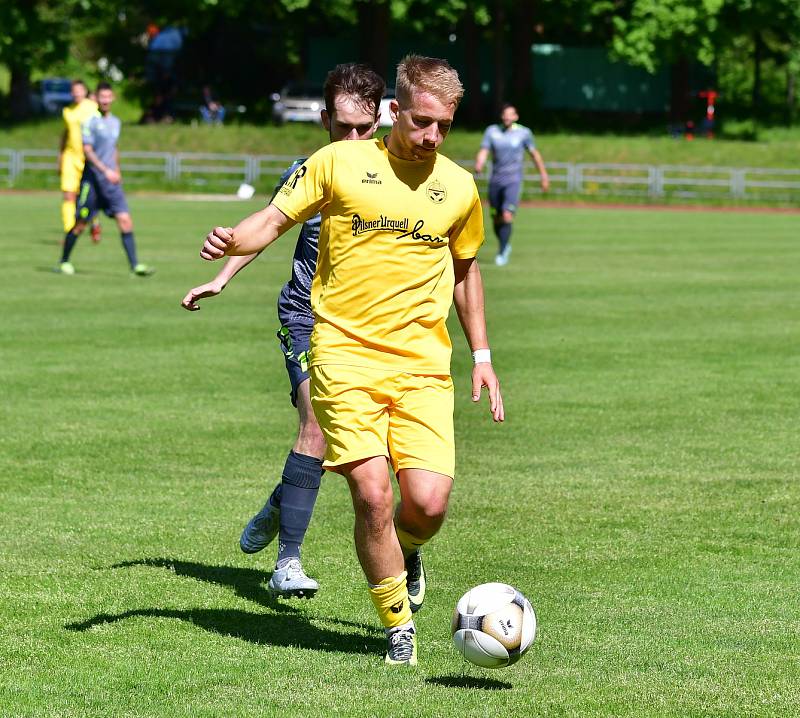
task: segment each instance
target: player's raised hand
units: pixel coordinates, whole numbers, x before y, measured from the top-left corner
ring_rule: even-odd
[[[212,281],[194,288],[189,291],[183,299],[181,303],[182,307],[189,311],[198,311],[201,307],[197,304],[198,300],[204,299],[210,297],[217,296],[223,290],[225,285],[216,279]]]
[[[472,373],[472,398],[473,402],[479,401],[482,388],[486,387],[488,391],[490,411],[495,422],[504,422],[504,410],[499,381],[495,374],[491,363],[485,362],[480,362],[474,365]]]
[[[207,236],[200,254],[202,258],[208,261],[213,261],[224,257],[229,244],[233,238],[233,228],[215,227]]]

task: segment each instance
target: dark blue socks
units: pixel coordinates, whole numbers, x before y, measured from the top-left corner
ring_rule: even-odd
[[[138,262],[137,261],[136,249],[133,232],[121,233],[121,238],[131,269],[135,268]]]
[[[322,460],[290,451],[284,467],[281,484],[274,491],[272,497],[273,503],[280,503],[280,519],[278,563],[291,558],[299,558],[301,545],[308,527],[319,490],[323,471]]]
[[[72,251],[77,241],[78,238],[71,229],[65,236],[62,253],[61,262],[68,262]]]
[[[494,227],[499,241],[499,252],[500,254],[504,253],[510,241],[512,229],[512,223],[503,223]]]

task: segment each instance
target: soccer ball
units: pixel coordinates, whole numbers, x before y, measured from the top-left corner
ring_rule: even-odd
[[[525,596],[513,587],[502,583],[487,583],[472,588],[460,598],[454,612],[451,626],[453,641],[457,649],[468,661],[485,668],[499,668],[511,665],[519,660],[533,642],[536,630],[536,618],[534,610]]]

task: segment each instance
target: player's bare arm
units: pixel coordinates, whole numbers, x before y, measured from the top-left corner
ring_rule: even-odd
[[[543,159],[540,152],[536,149],[530,150],[530,154],[537,168],[537,170],[540,176],[542,191],[547,192],[549,188],[549,176],[545,167]]]
[[[466,338],[472,351],[489,349],[485,320],[483,283],[477,259],[454,259],[455,283],[453,298],[457,313]],[[499,382],[490,362],[480,361],[474,365],[472,375],[472,393],[473,401],[478,401],[483,387],[487,388],[489,397],[490,411],[495,422],[504,422],[504,409]]]
[[[486,148],[481,148],[478,152],[476,157],[475,166],[475,173],[480,174],[483,170],[489,155],[489,150]]]
[[[248,255],[260,252],[294,225],[295,221],[291,219],[271,203],[265,208],[251,215],[238,224],[233,229],[217,227],[208,234],[200,254],[203,259],[210,261],[218,260],[227,255],[232,256]]]
[[[65,150],[68,136],[67,130],[65,129],[61,136],[58,154],[57,165],[57,171],[59,175],[62,171],[63,159],[63,154]]]
[[[189,311],[197,311],[201,308],[197,302],[202,299],[219,295],[235,275],[258,257],[258,253],[248,255],[230,257],[223,267],[214,279],[190,290],[182,300],[181,305]],[[226,232],[231,233],[233,228],[226,228]]]
[[[110,183],[117,184],[120,182],[120,176],[118,172],[112,168],[108,167],[100,160],[91,144],[84,144],[83,147],[86,160],[101,172]]]

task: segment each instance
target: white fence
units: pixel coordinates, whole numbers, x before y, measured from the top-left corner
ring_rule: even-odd
[[[673,198],[800,203],[800,169],[740,168],[704,166],[549,162],[551,194],[557,195],[662,198]],[[121,158],[127,184],[140,184],[157,180],[166,183],[199,186],[211,184],[235,186],[242,182],[255,184],[262,180],[274,181],[295,158],[291,156],[195,153],[123,152]],[[0,149],[0,182],[12,187],[28,176],[49,173],[54,184],[57,153],[51,150],[18,150]],[[527,174],[524,195],[529,197],[539,192],[538,174]],[[459,164],[471,169],[472,160],[459,160]],[[488,178],[484,175],[477,180],[483,184]]]

